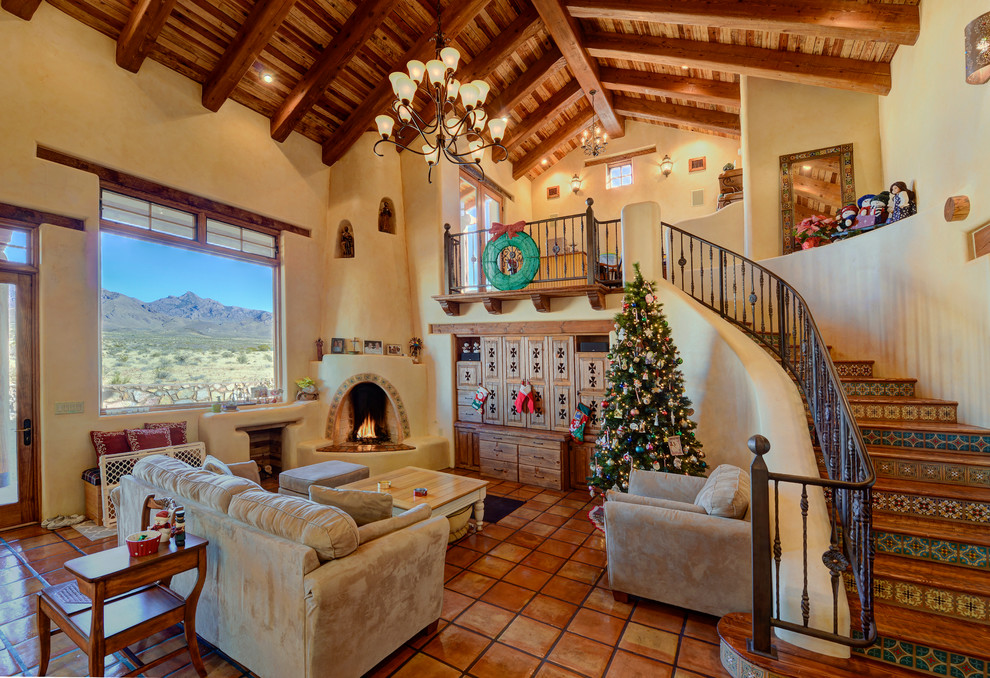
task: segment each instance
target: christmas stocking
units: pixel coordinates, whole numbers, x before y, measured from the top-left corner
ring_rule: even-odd
[[[481,410],[489,394],[488,390],[483,387],[478,387],[474,395],[472,403],[472,407],[476,410]]]
[[[569,428],[571,434],[574,439],[579,442],[583,442],[585,428],[589,420],[590,410],[586,405],[579,403],[577,409],[571,422]]]
[[[527,411],[531,413],[535,412],[535,401],[532,394],[532,386],[529,384],[524,384],[519,388],[515,402],[515,407],[518,412],[522,413]]]

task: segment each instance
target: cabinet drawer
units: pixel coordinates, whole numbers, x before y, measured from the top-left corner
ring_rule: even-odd
[[[481,382],[481,362],[459,361],[456,366],[457,376],[457,388],[464,388],[477,387]]]
[[[477,389],[457,389],[457,400],[456,404],[460,406],[471,406]]]
[[[518,459],[520,466],[527,465],[546,469],[559,471],[561,464],[559,444],[555,450],[551,450],[540,447],[533,447],[520,445],[518,448]]]
[[[514,445],[521,443],[520,436],[512,432],[506,433],[495,432],[490,430],[485,430],[480,432],[481,441],[503,442],[507,444]]]
[[[512,463],[516,463],[518,456],[516,444],[509,444],[502,442],[487,440],[483,438],[479,441],[480,457],[485,458]]]
[[[458,420],[473,423],[482,423],[482,413],[469,405],[467,406],[461,406],[459,405],[457,409],[458,413]]]
[[[481,473],[486,476],[490,476],[515,482],[518,477],[516,464],[513,462],[509,462],[493,460],[482,456],[480,462]]]
[[[560,489],[560,474],[559,470],[553,470],[521,464],[518,465],[518,482],[543,487],[555,489]],[[482,460],[482,468],[484,468],[484,460]]]

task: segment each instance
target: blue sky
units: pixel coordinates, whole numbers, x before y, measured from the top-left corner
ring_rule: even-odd
[[[104,232],[101,236],[102,258],[102,288],[149,302],[171,295],[176,296],[191,291],[201,297],[214,299],[226,305],[269,311],[273,311],[273,271],[272,267],[192,251]]]

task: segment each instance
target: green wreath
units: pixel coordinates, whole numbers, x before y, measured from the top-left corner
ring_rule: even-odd
[[[523,233],[517,233],[511,238],[507,235],[502,235],[495,239],[488,242],[482,254],[483,269],[488,280],[494,287],[500,290],[519,290],[530,284],[535,277],[540,267],[540,254],[538,246],[530,235]],[[499,267],[499,260],[503,251],[510,246],[515,247],[519,250],[522,256],[521,267],[514,273],[506,273]]]

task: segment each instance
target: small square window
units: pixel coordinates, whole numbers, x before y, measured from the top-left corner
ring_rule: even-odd
[[[613,163],[606,164],[606,188],[608,189],[632,185],[633,181],[632,160],[624,160]]]

